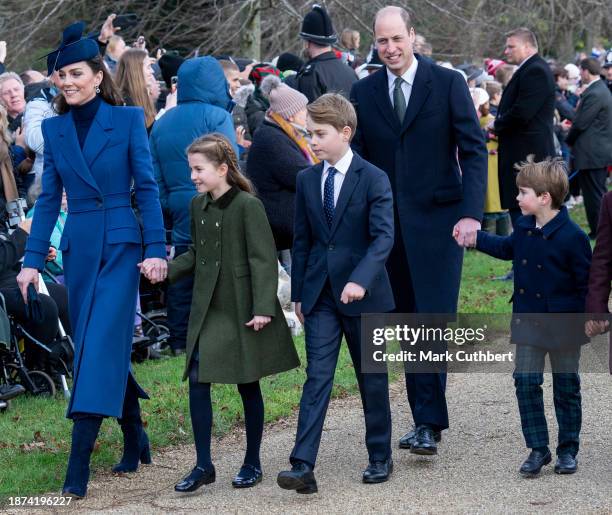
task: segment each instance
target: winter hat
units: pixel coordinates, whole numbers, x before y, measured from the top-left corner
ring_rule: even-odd
[[[75,22],[67,27],[63,32],[62,36],[62,40],[58,48],[46,55],[47,59],[47,70],[49,76],[54,71],[58,70],[65,66],[81,61],[88,61],[99,55],[99,48],[97,42],[82,35],[86,24],[82,22]]]
[[[322,46],[328,46],[336,43],[337,37],[331,19],[326,11],[322,6],[315,4],[310,12],[305,15],[301,28],[300,37],[306,40]]]
[[[184,59],[177,55],[166,53],[160,57],[158,62],[161,72],[162,77],[165,83],[167,88],[171,88],[171,78],[178,75],[178,70],[181,65],[184,61]]]
[[[470,88],[470,92],[475,104],[479,107],[483,105],[489,101],[489,96],[486,90],[478,87]]]
[[[298,56],[291,53],[282,53],[278,58],[276,65],[278,69],[283,72],[290,70],[298,72],[304,63]]]
[[[494,76],[496,71],[502,66],[506,64],[505,61],[497,59],[485,59],[484,63],[485,65],[487,74]]]
[[[264,78],[269,75],[280,76],[280,72],[279,69],[270,64],[262,63],[254,65],[249,75],[249,79],[255,84],[256,88],[259,88]]]
[[[300,92],[292,88],[281,82],[279,78],[273,75],[269,75],[263,79],[261,86],[261,90],[264,95],[268,97],[271,111],[277,113],[286,119],[296,114],[307,106],[308,102],[307,97]]]

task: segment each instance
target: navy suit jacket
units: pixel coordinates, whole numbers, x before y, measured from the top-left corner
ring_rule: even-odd
[[[389,96],[386,67],[358,82],[352,87],[351,98],[358,116],[358,126],[352,147],[365,159],[386,172],[391,182],[399,224],[396,228],[396,238],[402,237],[412,280],[393,287],[413,288],[417,312],[448,313],[456,312],[463,252],[452,237],[453,226],[463,217],[482,220],[487,173],[487,152],[483,134],[465,81],[459,73],[441,67],[417,55],[418,66],[407,109],[401,126],[395,114]]]
[[[393,219],[393,204],[390,183],[385,173],[355,154],[343,182],[335,209],[332,227],[328,226],[324,215],[321,188],[323,164],[318,164],[300,172],[297,179],[294,238],[292,253],[292,301],[302,302],[302,311],[306,316],[311,312],[329,278],[338,309],[345,316],[357,316],[369,312],[377,313],[391,311],[394,307],[393,295],[385,267],[385,263],[393,245],[394,232]],[[366,289],[366,296],[361,300],[346,304],[340,303],[340,296],[347,282],[355,282]]]

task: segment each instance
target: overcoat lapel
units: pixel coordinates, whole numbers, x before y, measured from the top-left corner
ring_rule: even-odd
[[[419,61],[406,112],[404,118],[401,130],[403,132],[408,128],[422,108],[428,98],[431,91],[431,65],[423,59],[418,59]]]

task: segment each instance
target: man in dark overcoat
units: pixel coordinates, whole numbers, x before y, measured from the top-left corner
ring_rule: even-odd
[[[527,28],[518,28],[506,34],[506,44],[504,52],[507,63],[519,66],[504,90],[493,127],[498,136],[499,146],[499,162],[498,167],[501,207],[509,210],[513,225],[521,214],[516,199],[518,192],[516,185],[516,164],[525,161],[528,155],[533,154],[536,162],[555,155],[553,128],[555,101],[555,81],[549,66],[538,54],[538,44],[535,34]]]
[[[389,175],[394,195],[395,225],[395,244],[387,265],[392,284],[397,313],[455,313],[457,308],[463,253],[457,242],[474,241],[483,213],[487,171],[487,153],[484,139],[465,80],[459,73],[438,66],[428,59],[413,53],[415,34],[408,12],[398,7],[387,7],[378,12],[375,21],[375,41],[379,55],[385,67],[356,83],[350,95],[358,116],[358,126],[353,145],[357,152]],[[419,454],[436,454],[440,431],[449,427],[445,393],[446,373],[406,374],[407,392],[416,428],[400,440],[400,446]]]

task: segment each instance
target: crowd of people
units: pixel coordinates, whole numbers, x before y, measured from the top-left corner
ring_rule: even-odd
[[[380,484],[393,474],[388,375],[363,372],[360,315],[367,312],[457,313],[464,249],[472,247],[513,263],[513,311],[540,313],[608,313],[612,255],[607,179],[612,160],[612,52],[579,56],[575,64],[543,59],[534,32],[521,27],[506,34],[503,59],[487,58],[477,65],[434,61],[432,45],[415,32],[409,13],[399,7],[385,7],[375,15],[373,47],[362,57],[359,31],[345,29],[339,41],[328,11],[316,4],[304,17],[300,32],[305,58],[286,52],[265,63],[232,56],[183,57],[160,48],[152,57],[142,37],[128,47],[111,14],[97,34],[85,37],[82,22],[65,28],[60,45],[46,57],[47,70],[3,71],[7,47],[0,41],[0,137],[1,205],[25,197],[30,215],[0,240],[0,289],[9,311],[43,341],[54,340],[59,318],[75,342],[74,380],[67,415],[75,421],[64,494],[86,496],[90,457],[103,417],[117,417],[124,435],[124,454],[114,471],[131,472],[152,459],[138,400],[147,397],[129,368],[140,272],[153,284],[169,280],[166,299],[171,353],[184,355],[197,463],[174,489],[186,493],[216,480],[211,454],[211,383],[237,384],[244,406],[247,444],[244,464],[232,482],[236,488],[253,487],[263,476],[260,452],[265,408],[258,380],[300,365],[277,295],[278,262],[291,276],[291,297],[305,330],[307,370],[290,470],[278,474],[278,486],[304,494],[317,492],[314,470],[342,336],[348,344],[363,402],[368,460],[362,481]],[[534,477],[551,459],[541,387],[545,354],[552,356],[559,437],[555,473],[576,472],[582,407],[577,363],[586,337],[552,344],[513,334],[516,351],[515,386],[528,455],[519,473]],[[444,371],[424,373],[406,373],[406,388],[414,425],[398,443],[415,454],[434,455],[449,423]],[[43,321],[32,322],[27,315],[28,292],[48,266],[60,277],[43,297]],[[567,210],[584,201],[590,230],[588,237],[570,218]],[[588,322],[588,337],[608,330],[606,320]],[[592,262],[590,239],[598,239]]]

